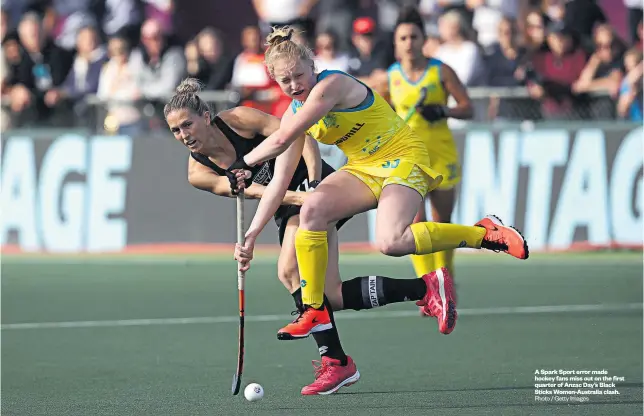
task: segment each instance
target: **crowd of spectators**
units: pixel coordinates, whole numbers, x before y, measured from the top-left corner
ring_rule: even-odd
[[[488,87],[482,119],[622,119],[642,122],[642,2],[624,0],[624,36],[619,36],[614,22],[609,23],[606,11],[594,0],[252,0],[258,23],[240,30],[241,50],[231,50],[226,35],[215,27],[205,27],[187,42],[179,42],[173,35],[173,11],[176,5],[173,0],[4,0],[1,13],[2,56],[0,60],[3,129],[41,124],[65,126],[90,116],[97,102],[102,102],[101,124],[107,129],[132,134],[163,122],[152,117],[184,76],[200,78],[208,91],[236,90],[241,103],[280,116],[289,103],[263,66],[264,37],[271,26],[289,24],[297,29],[298,42],[307,43],[316,54],[316,68],[343,70],[368,82],[396,60],[391,38],[400,7],[417,6],[425,20],[427,37],[423,52],[450,65],[467,87]],[[491,94],[497,87],[505,87],[506,94]]]

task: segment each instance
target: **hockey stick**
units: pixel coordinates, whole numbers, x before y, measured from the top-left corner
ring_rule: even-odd
[[[427,89],[428,88],[424,87],[420,90],[420,94],[419,98],[413,107],[409,110],[404,119],[404,120],[406,124],[412,116],[416,113],[416,108],[419,104],[420,106],[424,101],[427,95]]]
[[[236,372],[233,377],[232,388],[232,394],[235,395],[239,394],[243,369],[244,349],[244,329],[245,307],[245,272],[238,270],[239,319],[238,352],[238,359]],[[237,215],[237,240],[238,244],[243,245],[245,240],[244,223],[244,192],[242,189],[236,197],[237,205],[236,211]]]

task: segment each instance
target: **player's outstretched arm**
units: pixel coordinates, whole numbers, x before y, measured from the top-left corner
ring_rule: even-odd
[[[346,81],[342,79],[340,75],[332,75],[325,78],[314,87],[303,105],[296,114],[292,114],[290,108],[286,112],[279,129],[272,134],[260,145],[244,157],[244,161],[249,167],[274,158],[282,153],[296,140],[301,136],[312,126],[329,112],[335,105],[341,101],[346,90]]]
[[[308,177],[309,182],[314,181],[321,181],[322,173],[322,158],[318,143],[315,139],[307,135],[305,139],[302,155],[306,164]]]
[[[258,206],[254,217],[248,229],[246,237],[257,237],[262,230],[275,213],[284,197],[302,154],[304,143],[304,137],[301,137],[281,155],[277,157],[273,177],[271,181],[266,188]]]

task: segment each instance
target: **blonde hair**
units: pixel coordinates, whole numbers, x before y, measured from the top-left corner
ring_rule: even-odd
[[[314,55],[311,49],[306,46],[293,41],[291,38],[294,33],[294,29],[288,25],[281,27],[274,27],[271,33],[267,36],[266,41],[267,48],[265,54],[265,63],[269,72],[270,76],[274,78],[274,64],[278,59],[285,58],[296,60],[301,60],[305,62],[310,63],[313,68],[314,64]]]
[[[164,107],[164,115],[167,119],[168,114],[173,111],[183,109],[190,109],[194,114],[203,115],[211,110],[208,104],[199,97],[198,94],[202,89],[202,84],[198,79],[192,78],[185,78],[175,90],[175,94]]]

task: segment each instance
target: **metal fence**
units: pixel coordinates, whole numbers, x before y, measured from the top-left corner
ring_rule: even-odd
[[[76,102],[69,102],[52,109],[31,108],[19,113],[12,113],[6,100],[2,104],[2,130],[21,128],[45,127],[78,128],[86,129],[94,133],[117,132],[128,134],[151,133],[167,129],[163,116],[163,105],[171,96],[156,100],[143,100],[132,102],[103,101],[92,95]],[[513,122],[532,121],[536,123],[552,121],[580,121],[584,120],[609,121],[616,119],[616,104],[614,99],[604,92],[573,97],[553,97],[543,100],[533,100],[524,87],[504,88],[492,88],[480,87],[468,89],[476,110],[473,122],[483,122],[487,123],[508,121]],[[210,103],[214,111],[218,112],[240,104],[241,96],[236,90],[225,91],[204,91],[199,95],[205,100]],[[468,123],[455,120],[450,120],[453,128],[466,127]],[[259,94],[255,99],[263,100]]]
[[[514,87],[512,88],[475,88],[469,89],[469,94],[474,103],[475,111],[475,121],[482,122],[489,122],[501,120],[514,121],[570,121],[587,120],[608,121],[616,119],[616,101],[605,92],[601,92],[571,96],[550,96],[540,100],[532,99],[525,87]]]

